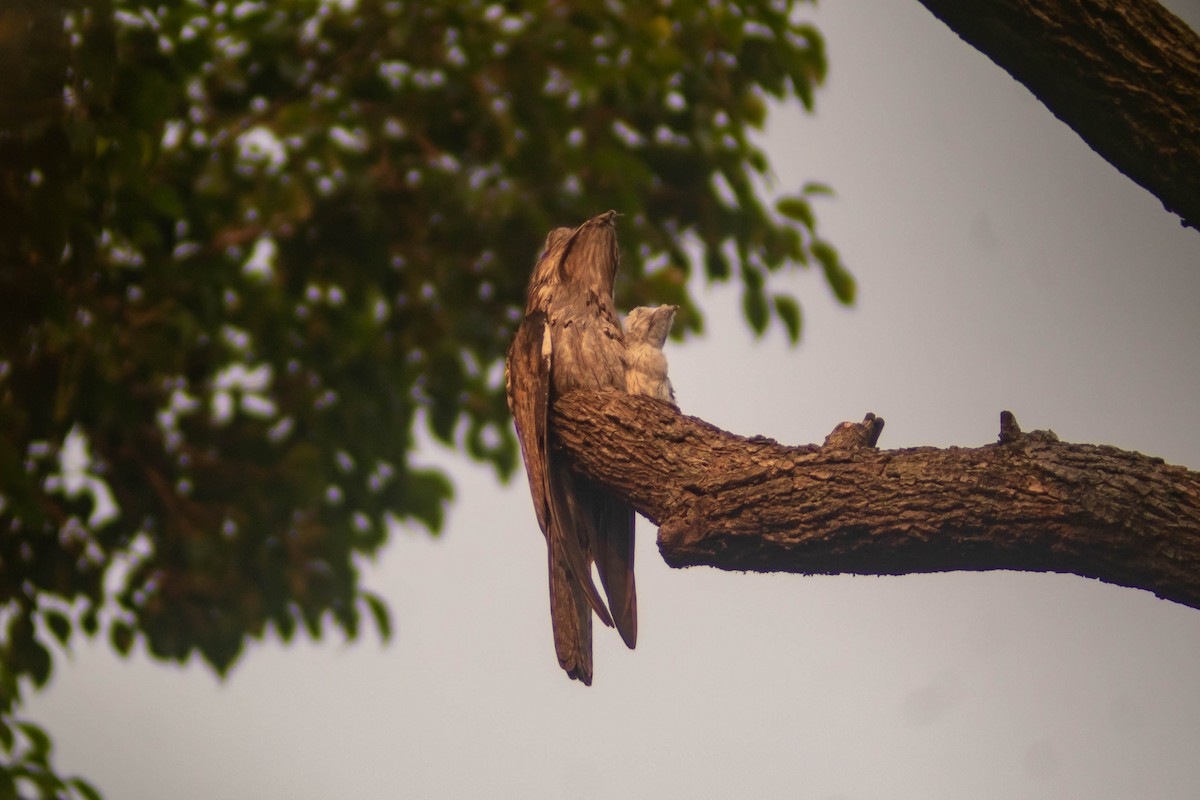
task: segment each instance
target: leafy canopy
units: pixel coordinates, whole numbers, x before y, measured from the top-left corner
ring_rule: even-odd
[[[444,474],[410,464],[416,424],[508,475],[517,453],[503,397],[501,360],[519,314],[530,269],[545,231],[610,208],[620,210],[623,257],[617,305],[676,302],[680,328],[699,332],[703,318],[686,287],[690,272],[741,283],[747,320],[758,333],[777,319],[794,342],[802,326],[797,300],[768,288],[771,273],[814,260],[846,303],[855,288],[832,247],[817,236],[808,187],[769,208],[759,196],[770,167],[751,135],[765,123],[768,98],[798,98],[808,109],[826,68],[822,39],[791,0],[483,3],[158,0],[9,0],[0,11],[0,442],[1,747],[14,749],[11,717],[23,675],[41,686],[51,673],[50,639],[67,647],[75,630],[105,634],[122,654],[140,639],[156,658],[184,660],[195,651],[220,672],[272,624],[286,640],[300,623],[315,637],[331,622],[354,637],[364,608],[387,633],[387,610],[356,583],[355,556],[377,550],[392,518],[438,529],[453,488]]]

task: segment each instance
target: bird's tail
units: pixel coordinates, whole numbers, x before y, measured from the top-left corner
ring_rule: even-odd
[[[569,677],[590,686],[592,682],[593,667],[592,650],[592,607],[583,586],[569,575],[565,554],[557,551],[560,547],[549,548],[550,599],[555,647],[560,666],[564,669]]]
[[[594,526],[590,547],[608,602],[608,608],[614,624],[626,645],[631,649],[635,647],[637,636],[636,592],[634,577],[634,513],[631,507],[599,487],[593,486],[587,494]]]

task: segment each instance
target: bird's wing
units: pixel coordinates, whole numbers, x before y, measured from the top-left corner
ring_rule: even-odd
[[[545,404],[542,409],[544,452],[543,472],[546,480],[549,512],[546,531],[551,552],[562,557],[571,575],[581,587],[587,600],[601,621],[609,627],[613,626],[612,618],[592,579],[589,542],[594,538],[595,530],[588,513],[589,509],[582,505],[576,488],[579,481],[555,453],[548,434],[555,353],[554,325],[548,322],[544,328],[541,351],[543,372],[542,382],[546,389],[539,397]]]
[[[636,641],[636,603],[633,573],[634,539],[634,515],[629,506],[613,496],[609,490],[583,476],[564,469],[550,470],[552,486],[557,482],[562,488],[553,490],[552,495],[561,497],[560,509],[565,508],[567,524],[563,526],[566,539],[578,541],[585,563],[595,563],[606,595],[611,618],[627,645],[633,647]],[[623,337],[615,315],[597,304],[590,314],[578,315],[561,326],[552,322],[555,338],[552,384],[557,391],[569,391],[576,388],[626,389],[627,364]]]
[[[539,525],[547,539],[551,608],[556,651],[561,667],[572,677],[590,685],[592,674],[591,615],[593,608],[606,625],[613,625],[612,620],[591,578],[590,568],[581,543],[577,507],[573,500],[571,477],[554,459],[549,439],[550,373],[553,357],[553,344],[547,317],[542,311],[533,311],[525,317],[509,349],[506,368],[508,402],[516,427]]]
[[[536,311],[528,314],[518,329],[508,351],[506,362],[506,388],[508,403],[515,425],[539,526],[545,535],[549,522],[549,503],[546,477],[547,419],[549,384],[548,358],[542,355],[542,340],[547,327],[546,314]]]

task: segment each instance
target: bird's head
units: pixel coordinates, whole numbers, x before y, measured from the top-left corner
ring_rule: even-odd
[[[675,314],[679,307],[675,305],[662,305],[655,307],[638,307],[631,310],[626,319],[625,324],[627,340],[632,341],[645,341],[656,347],[662,348],[672,327]]]
[[[572,283],[592,290],[611,299],[616,272],[619,266],[619,253],[615,225],[618,212],[611,210],[594,216],[573,230],[562,245],[562,253],[558,260],[559,279],[564,283]]]

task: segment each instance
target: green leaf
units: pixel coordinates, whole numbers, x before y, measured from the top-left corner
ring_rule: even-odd
[[[765,283],[765,278],[761,269],[754,265],[748,263],[743,265],[742,272],[743,277],[746,287],[751,290],[761,290]]]
[[[26,759],[32,762],[43,764],[47,762],[51,748],[51,741],[49,735],[39,726],[30,722],[18,722],[17,726],[28,741],[30,746],[30,751]]]
[[[70,619],[60,612],[51,610],[43,613],[43,617],[52,633],[59,642],[61,644],[65,646],[68,642],[72,627]]]
[[[816,223],[810,204],[804,198],[790,196],[779,199],[776,203],[776,210],[785,217],[801,223],[806,229],[813,230]]]
[[[787,256],[794,263],[807,266],[808,262],[808,254],[804,245],[804,240],[800,233],[795,229],[787,229]]]
[[[286,610],[274,619],[276,625],[281,638],[285,643],[290,642],[295,633],[296,627],[296,620],[293,614],[290,610]]]
[[[747,288],[743,294],[743,312],[754,333],[760,336],[765,330],[768,319],[768,308],[765,295],[761,287]]]
[[[131,649],[134,639],[134,632],[131,626],[127,623],[121,620],[117,620],[112,623],[110,630],[110,641],[114,649],[122,656],[127,656]]]
[[[50,651],[37,640],[31,639],[24,643],[21,652],[21,659],[36,686],[41,687],[45,685],[49,678],[52,670],[52,657]]]
[[[10,726],[2,719],[0,719],[0,744],[6,752],[11,752],[14,742],[14,734]],[[0,797],[4,796],[1,792]]]
[[[826,279],[838,300],[845,305],[853,304],[856,292],[856,283],[852,275],[844,269],[840,261],[839,255],[833,246],[823,241],[815,241],[811,248],[814,256],[822,266]]]
[[[780,294],[773,297],[773,303],[777,314],[784,323],[787,330],[789,340],[793,345],[799,341],[802,327],[802,317],[800,308],[796,300],[789,296]]]
[[[322,629],[322,615],[319,609],[306,606],[301,609],[301,620],[312,639],[316,640],[320,638]]]
[[[352,640],[357,638],[359,627],[359,614],[357,606],[353,604],[340,603],[333,606],[334,619],[346,634],[348,639]]]
[[[411,470],[404,480],[403,492],[408,512],[411,516],[425,524],[434,533],[440,532],[444,519],[446,504],[453,498],[454,492],[453,485],[444,474],[436,470]]]
[[[719,243],[707,245],[705,249],[705,268],[708,279],[719,281],[728,279],[731,274],[731,267],[728,260],[722,250]]]
[[[801,190],[803,194],[811,196],[816,195],[834,195],[833,189],[826,184],[819,182],[806,182],[803,186]]]
[[[392,633],[390,614],[386,605],[382,598],[375,593],[363,591],[362,597],[370,612],[379,631],[382,640],[386,642],[390,640]]]
[[[69,779],[68,784],[72,787],[86,800],[104,800],[99,791],[84,779],[78,777]]]
[[[756,129],[761,129],[765,123],[767,115],[767,108],[761,97],[756,94],[748,93],[742,96],[741,105],[741,113],[746,122],[752,127]]]
[[[806,111],[813,112],[815,98],[813,86],[807,75],[802,74],[795,77],[793,81],[794,89],[797,95]]]
[[[80,619],[80,625],[85,634],[90,637],[95,635],[99,630],[98,610],[94,605],[85,610]]]

